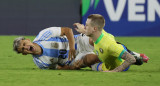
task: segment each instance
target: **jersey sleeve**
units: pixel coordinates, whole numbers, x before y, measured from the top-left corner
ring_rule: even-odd
[[[110,43],[112,44],[109,46],[109,51],[110,55],[114,57],[120,59],[118,60],[122,61],[121,57],[126,50],[125,50],[121,44],[114,43]]]
[[[33,60],[36,66],[41,69],[51,69],[56,70],[58,65],[57,63],[51,64],[45,62],[37,58],[33,58]]]
[[[51,38],[52,37],[60,37],[61,33],[61,27],[49,27],[51,28],[47,28],[39,32],[39,33],[35,39],[34,38],[34,42],[39,41],[47,40]]]

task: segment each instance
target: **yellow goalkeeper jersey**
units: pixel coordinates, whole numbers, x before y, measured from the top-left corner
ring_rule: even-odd
[[[104,31],[102,31],[102,33],[99,38],[98,38],[96,42],[94,42],[94,51],[98,56],[99,59],[103,62],[102,66],[102,70],[111,70],[121,65],[124,61],[125,60],[121,59],[121,57],[126,50],[125,50],[121,44],[117,44],[114,38],[114,36]]]

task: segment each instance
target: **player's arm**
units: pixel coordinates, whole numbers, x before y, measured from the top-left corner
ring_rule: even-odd
[[[70,51],[69,49],[69,55],[68,59],[71,60],[74,58],[75,58],[75,42],[73,32],[71,28],[66,27],[62,27],[61,30],[61,36],[64,36],[64,34],[67,38],[69,42],[69,47]]]
[[[131,54],[126,51],[125,51],[122,56],[121,58],[125,60],[121,65],[111,71],[114,72],[120,72],[127,68],[128,67],[132,64],[136,62],[136,60]]]

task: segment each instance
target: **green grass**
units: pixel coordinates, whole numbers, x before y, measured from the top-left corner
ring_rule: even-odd
[[[147,54],[150,58],[150,60],[148,63],[141,66],[131,66],[131,67],[128,72],[112,73],[108,73],[91,71],[89,68],[85,68],[81,70],[41,70],[36,67],[33,62],[31,55],[24,56],[19,54],[16,54],[13,50],[12,46],[14,38],[19,37],[17,36],[0,36],[0,66],[0,86],[159,86],[160,82],[160,53],[159,55],[160,49],[160,37],[117,37],[116,40],[120,41],[120,42],[125,44],[128,48],[134,51]],[[34,36],[27,36],[27,37],[32,39],[33,41]]]

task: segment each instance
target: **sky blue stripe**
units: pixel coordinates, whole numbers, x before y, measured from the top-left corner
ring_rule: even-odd
[[[40,46],[41,46],[41,47],[43,50],[43,54],[39,56],[35,56],[38,57],[39,57],[43,55],[43,56],[47,56],[55,58],[56,58],[60,57],[58,56],[62,54],[59,54],[59,50],[57,49],[52,49],[44,48],[43,45],[40,44],[40,42],[33,42],[36,43]],[[67,50],[67,53],[62,56],[66,55],[67,58],[68,56],[69,50]]]
[[[76,38],[81,35],[79,34],[75,35],[74,34],[74,38]]]
[[[37,64],[40,68],[41,69],[45,68],[44,67],[42,64],[42,62],[41,64],[37,58],[35,59]]]
[[[52,37],[46,41],[50,41],[63,42],[68,42],[68,39],[67,38],[59,37]],[[75,40],[80,34],[78,35],[74,35]]]
[[[39,40],[41,40],[45,39],[50,32],[51,31],[46,31],[41,37]]]
[[[55,37],[52,37],[46,41],[50,41],[63,42],[68,42],[68,39],[66,38]]]
[[[43,54],[42,55],[51,57],[56,58],[60,57],[58,56],[62,54],[59,54],[59,50],[55,49],[51,49],[43,48]],[[67,49],[67,53],[62,56],[66,55],[67,58],[68,56],[69,49],[68,51]]]
[[[36,65],[37,66],[41,69],[43,68],[41,67],[43,66],[39,65],[39,63],[36,58],[33,58],[34,62]]]
[[[47,34],[46,32],[46,36],[45,34],[41,40],[45,40],[47,37],[48,39],[48,37],[50,34],[49,30]]]
[[[42,61],[41,61],[38,59],[34,57],[33,59],[36,65],[41,69],[46,69],[47,66],[48,68],[50,64],[45,63]]]
[[[44,36],[45,35],[49,32],[47,31],[38,39],[41,40]]]
[[[45,64],[42,60],[42,64],[43,64],[48,67],[51,65],[46,63]]]
[[[45,35],[47,36],[43,36],[45,37],[41,40],[46,40],[51,34],[51,32],[49,32]]]

